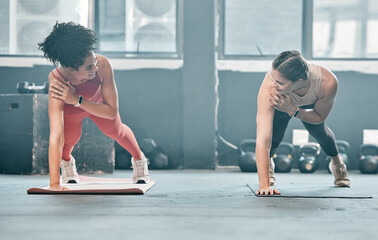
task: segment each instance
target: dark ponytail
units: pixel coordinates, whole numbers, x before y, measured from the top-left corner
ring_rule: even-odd
[[[285,51],[279,54],[274,60],[272,64],[272,68],[276,70],[286,79],[295,82],[302,78],[303,80],[307,80],[308,78],[308,64],[299,52],[294,50],[290,50],[292,51]]]

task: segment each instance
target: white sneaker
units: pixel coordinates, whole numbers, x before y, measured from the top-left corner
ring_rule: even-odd
[[[140,160],[136,160],[132,157],[131,161],[133,170],[133,183],[136,184],[145,184],[149,183],[150,180],[148,170],[148,161],[142,152],[142,156]]]
[[[71,156],[71,160],[70,161],[66,161],[62,159],[60,164],[61,174],[62,174],[61,179],[61,183],[79,183],[79,178],[76,167],[75,160],[73,156]]]
[[[329,168],[331,172],[334,176],[334,185],[338,187],[350,187],[350,183],[351,184],[347,174],[347,169],[345,164],[343,163],[338,164],[334,165],[332,161],[331,161],[329,165]]]
[[[274,164],[273,158],[270,158],[269,171],[269,180],[270,186],[274,186],[276,182],[274,171],[275,167],[275,162]]]

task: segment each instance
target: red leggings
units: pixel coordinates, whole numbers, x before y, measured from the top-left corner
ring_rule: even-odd
[[[118,112],[116,118],[112,119],[106,119],[95,116],[85,111],[83,111],[78,113],[74,113],[64,114],[64,144],[62,158],[67,161],[70,161],[71,157],[71,153],[75,145],[79,141],[82,131],[82,120],[88,116],[99,128],[105,135],[115,140],[124,148],[136,159],[141,159],[141,151],[139,147],[135,137],[132,131],[129,127],[122,123]]]

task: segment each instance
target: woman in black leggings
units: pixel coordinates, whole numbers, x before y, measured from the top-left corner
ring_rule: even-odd
[[[272,158],[284,136],[289,120],[295,117],[300,119],[308,131],[319,143],[323,149],[331,158],[330,168],[335,178],[334,185],[341,187],[349,187],[350,183],[345,165],[339,157],[334,135],[324,122],[328,116],[333,106],[337,91],[338,83],[336,76],[330,71],[320,66],[313,64],[308,64],[298,51],[285,51],[278,55],[272,64],[272,68],[266,75],[260,88],[258,99],[257,126],[257,138],[256,151],[257,165],[260,185],[257,194],[266,195],[280,194],[278,190],[269,187],[275,183],[274,172],[274,166]]]

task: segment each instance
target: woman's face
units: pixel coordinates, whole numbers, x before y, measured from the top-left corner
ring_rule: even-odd
[[[74,72],[75,76],[78,80],[89,80],[93,79],[96,75],[97,70],[98,72],[97,62],[97,58],[93,51],[91,51],[91,54],[87,57],[85,58],[84,63],[84,64],[79,67],[77,71]]]
[[[273,69],[270,70],[270,75],[272,79],[272,84],[278,94],[286,94],[295,90],[296,83],[293,82],[284,78],[277,70]]]

